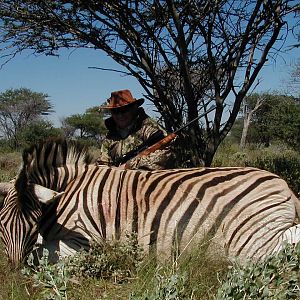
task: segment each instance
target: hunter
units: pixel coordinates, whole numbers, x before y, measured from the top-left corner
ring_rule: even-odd
[[[101,106],[100,110],[104,109],[109,111],[112,116],[105,120],[105,125],[108,131],[106,138],[103,142],[101,148],[101,154],[97,160],[97,164],[121,167],[129,169],[138,169],[153,170],[173,168],[175,157],[168,145],[163,149],[159,149],[149,155],[141,157],[135,157],[126,162],[122,162],[122,157],[131,151],[143,144],[150,146],[164,138],[168,134],[160,125],[147,115],[141,106],[144,102],[144,99],[135,99],[129,90],[120,90],[111,93],[111,97],[107,101],[107,105]]]

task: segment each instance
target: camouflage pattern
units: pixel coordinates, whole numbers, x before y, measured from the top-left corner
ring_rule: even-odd
[[[119,159],[130,151],[137,148],[142,144],[150,140],[154,139],[157,141],[163,138],[167,135],[166,131],[145,113],[143,108],[139,107],[138,115],[134,123],[128,131],[125,137],[122,138],[121,134],[116,128],[112,118],[106,119],[105,124],[109,131],[101,147],[101,154],[97,161],[98,164],[104,164],[112,166],[118,166],[117,162]],[[172,168],[172,163],[174,160],[173,154],[168,146],[162,150],[158,150],[147,156],[140,157],[136,157],[128,161],[125,165],[130,169],[145,169],[150,170]]]

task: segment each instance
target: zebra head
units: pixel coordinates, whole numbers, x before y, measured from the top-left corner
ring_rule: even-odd
[[[47,205],[57,199],[64,193],[64,189],[77,173],[73,170],[68,170],[67,165],[73,162],[80,164],[89,161],[90,157],[81,147],[81,152],[74,149],[63,139],[49,141],[33,146],[29,149],[24,151],[22,167],[12,187],[8,190],[1,207],[0,212],[0,234],[6,254],[13,265],[17,265],[22,262],[27,255],[31,252],[37,240],[40,219],[42,215],[42,205]]]
[[[0,234],[4,247],[4,249],[11,263],[16,267],[27,255],[32,249],[37,239],[38,231],[38,220],[41,215],[41,206],[37,200],[36,202],[37,196],[30,195],[30,191],[24,191],[21,195],[16,187],[13,187],[8,193],[3,202],[0,212]]]
[[[37,184],[26,184],[23,177],[19,176],[16,181],[14,186],[9,190],[2,204],[0,211],[0,236],[4,246],[5,251],[9,259],[13,266],[18,266],[32,250],[37,240],[39,220],[42,214],[41,204],[46,204],[46,205],[54,201],[64,193],[62,192],[58,193],[58,192],[51,190]]]

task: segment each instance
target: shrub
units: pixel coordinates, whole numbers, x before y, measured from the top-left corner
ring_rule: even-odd
[[[39,259],[37,265],[34,264],[34,259],[32,253],[29,257],[27,262],[28,266],[23,268],[22,272],[25,276],[30,277],[33,282],[33,286],[41,288],[41,292],[40,293],[43,299],[51,299],[58,300],[67,299],[67,287],[71,279],[71,275],[68,271],[64,260],[61,259],[57,264],[50,264],[48,259],[49,255],[48,250],[44,249],[43,256]]]
[[[257,262],[249,262],[244,265],[239,265],[237,262],[231,269],[227,276],[227,279],[218,290],[217,299],[218,300],[261,299],[277,300],[282,299],[298,299],[300,296],[300,283],[299,279],[300,263],[300,245],[295,246],[287,245],[277,255],[269,257],[263,261]]]
[[[239,146],[236,144],[232,144],[225,140],[219,147],[218,150],[215,155],[213,161],[213,165],[214,167],[227,166],[235,166],[237,165],[242,166],[240,160],[239,162],[240,155],[236,153],[242,153],[244,152],[240,152]],[[244,157],[244,154],[241,154],[242,157]],[[237,155],[238,157],[235,156]]]
[[[138,274],[138,287],[131,295],[130,300],[162,300],[169,299],[188,300],[215,299],[215,295],[220,284],[219,278],[224,278],[228,270],[228,261],[219,248],[214,245],[212,241],[204,239],[201,243],[194,247],[191,247],[188,252],[175,253],[174,261],[169,261],[159,262],[154,266],[148,263],[140,268]]]
[[[103,243],[94,243],[89,251],[80,251],[75,256],[65,259],[61,259],[55,264],[51,264],[48,259],[49,255],[48,250],[44,249],[42,257],[38,259],[38,263],[35,265],[32,253],[27,262],[27,266],[23,268],[22,273],[32,281],[34,287],[39,289],[39,295],[46,299],[67,299],[72,290],[72,285],[80,283],[75,277],[81,279],[89,278],[106,279],[111,280],[115,283],[125,282],[135,274],[138,266],[142,260],[143,253],[137,244],[136,236],[128,236],[125,241],[110,241]]]
[[[216,154],[212,165],[216,167],[225,166],[235,166],[244,167],[249,166],[267,170],[278,175],[285,180],[296,194],[300,195],[300,157],[298,152],[288,149],[281,145],[273,145],[272,147],[266,148],[254,147],[246,149],[241,152],[238,147],[238,145],[229,145],[226,143],[221,146]]]
[[[139,296],[131,293],[130,300],[184,300],[193,299],[191,294],[187,291],[187,278],[186,274],[177,274],[177,273],[169,275],[162,275],[157,272],[154,283],[155,287],[154,291],[150,292],[147,290],[143,295]]]
[[[125,281],[129,278],[133,277],[139,264],[141,263],[143,256],[143,251],[138,245],[136,235],[127,235],[125,241],[116,240],[112,241],[106,241],[102,243],[94,243],[89,251],[81,251],[68,260],[68,267],[69,271],[77,276],[111,279],[115,282],[121,282]]]
[[[250,162],[248,160],[247,165],[267,170],[278,175],[286,181],[290,187],[296,194],[300,195],[300,159],[299,155],[292,153],[287,152],[282,154],[271,154],[263,155]]]

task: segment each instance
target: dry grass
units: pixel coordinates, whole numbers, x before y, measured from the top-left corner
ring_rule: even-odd
[[[21,161],[21,154],[17,152],[12,152],[14,153],[0,153],[0,182],[7,181],[11,180],[18,172],[20,167]]]

